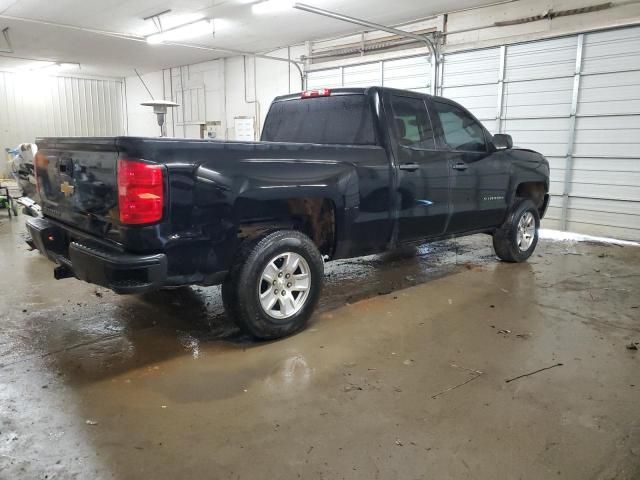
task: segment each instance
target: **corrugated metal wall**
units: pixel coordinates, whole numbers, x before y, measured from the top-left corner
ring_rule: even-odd
[[[567,229],[616,237],[640,240],[640,28],[634,28],[585,34],[581,70],[581,78],[577,106],[575,135],[569,180],[570,187],[568,202]]]
[[[551,166],[551,203],[543,226],[589,234],[636,240],[640,240],[640,26],[470,51],[445,54],[440,70],[439,93],[460,102],[479,118],[491,132],[511,133],[516,145],[540,151],[549,159]],[[399,64],[395,74],[403,81],[381,83],[390,63],[410,60],[389,60],[364,69],[370,74],[360,76],[357,82],[350,83],[351,77],[340,73],[355,66],[309,72],[310,87],[383,85],[428,92],[429,66],[425,57],[415,57],[408,65]],[[424,62],[418,70],[418,58]]]
[[[441,91],[443,95],[458,101],[466,106],[493,132],[511,133],[516,145],[540,151],[549,159],[551,166],[551,204],[543,226],[596,235],[640,240],[640,27],[598,32],[474,51],[445,55],[442,73]]]
[[[6,175],[5,148],[10,148],[20,143],[29,143],[34,141],[37,136],[103,136],[120,135],[124,133],[123,88],[121,81],[110,80],[46,76],[0,72],[0,146],[3,150],[0,154],[0,177]]]

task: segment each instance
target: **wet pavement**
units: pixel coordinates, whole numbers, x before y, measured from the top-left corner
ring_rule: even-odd
[[[489,236],[475,236],[382,255],[329,263],[320,308],[305,332],[277,342],[258,343],[241,335],[223,313],[218,287],[182,289],[139,296],[119,296],[73,279],[53,281],[51,263],[22,244],[20,222],[0,218],[0,479],[274,478],[379,479],[456,478],[491,479],[503,478],[640,479],[640,355],[627,347],[640,339],[640,248],[600,244],[542,241],[531,261],[518,266],[496,261]],[[553,367],[509,382],[505,381],[545,368]]]

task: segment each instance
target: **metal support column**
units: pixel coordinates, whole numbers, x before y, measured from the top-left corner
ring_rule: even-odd
[[[497,108],[496,113],[496,124],[495,129],[496,133],[502,133],[502,125],[504,90],[504,84],[506,61],[506,46],[502,45],[500,49],[498,80]]]
[[[561,226],[562,230],[567,230],[568,218],[568,208],[572,176],[573,162],[573,156],[575,139],[576,119],[581,77],[583,51],[584,49],[584,33],[577,36],[577,44],[576,59],[573,84],[568,137],[567,153],[565,159],[565,171],[563,189],[562,207],[561,216]]]

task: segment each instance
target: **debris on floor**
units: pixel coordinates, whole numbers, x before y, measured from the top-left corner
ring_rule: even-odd
[[[343,388],[344,392],[361,391],[364,389],[360,386],[352,383],[349,384],[344,386]]]
[[[432,399],[435,399],[451,391],[461,387],[475,380],[484,374],[484,372],[460,366],[455,364],[451,364],[451,367],[456,368],[460,368],[469,372],[472,376],[464,382],[460,383],[441,391],[431,396]]]
[[[505,380],[506,384],[516,380],[526,377],[534,375],[543,371],[544,371],[557,367],[565,365],[562,363],[558,363],[551,366],[546,367],[524,374]]]

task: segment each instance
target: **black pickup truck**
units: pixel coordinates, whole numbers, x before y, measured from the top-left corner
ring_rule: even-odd
[[[538,226],[548,204],[549,168],[546,158],[531,150],[513,148],[510,135],[492,135],[464,107],[444,98],[373,86],[365,89],[323,89],[279,97],[271,104],[260,142],[230,142],[166,138],[42,138],[37,140],[36,171],[44,218],[28,219],[27,227],[37,249],[57,264],[55,278],[73,277],[127,294],[169,287],[223,284],[224,307],[243,329],[258,338],[278,338],[304,327],[316,304],[322,287],[324,261],[381,252],[405,244],[478,233],[491,233],[496,253],[505,262],[525,261],[536,247]]]

